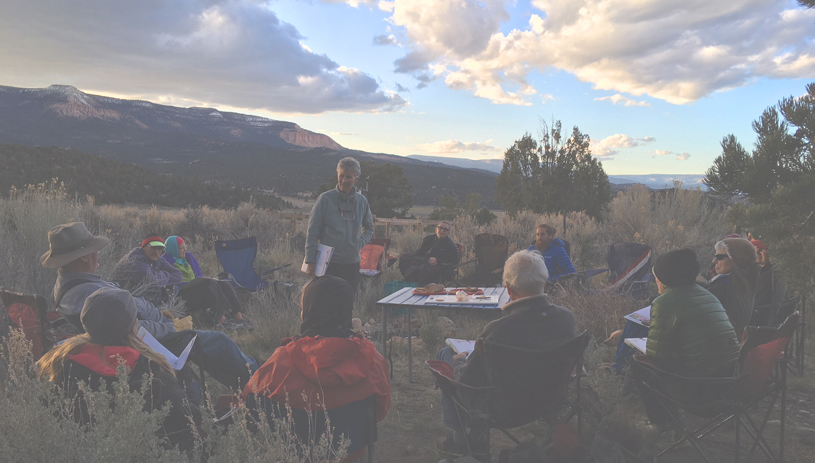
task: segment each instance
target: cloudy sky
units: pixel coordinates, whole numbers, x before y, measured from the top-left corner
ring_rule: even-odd
[[[0,0],[0,85],[36,87],[67,83],[87,92],[183,106],[209,106],[296,122],[305,128],[327,134],[346,147],[401,155],[418,154],[484,159],[497,157],[526,132],[537,134],[541,121],[561,120],[565,129],[576,125],[593,139],[593,150],[610,174],[703,173],[720,152],[719,141],[732,132],[748,147],[755,141],[749,123],[781,98],[803,94],[805,84],[815,79],[815,10],[805,10],[792,0],[141,0],[132,2],[104,0]]]

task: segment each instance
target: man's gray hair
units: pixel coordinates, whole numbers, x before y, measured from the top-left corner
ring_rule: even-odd
[[[545,293],[545,286],[549,278],[548,271],[541,254],[535,251],[523,250],[515,253],[507,259],[504,267],[503,278],[505,286],[511,287],[514,291],[522,294],[525,296],[531,296],[540,295]]]
[[[358,161],[352,157],[347,157],[340,160],[337,166],[337,172],[339,173],[344,170],[352,170],[358,178],[361,174],[361,169],[360,165]]]

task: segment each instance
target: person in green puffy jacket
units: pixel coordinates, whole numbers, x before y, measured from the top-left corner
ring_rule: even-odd
[[[715,296],[694,282],[700,266],[695,251],[686,248],[662,254],[656,261],[653,271],[660,294],[652,303],[650,329],[645,353],[661,368],[686,377],[726,377],[734,374],[739,354],[739,343],[734,329],[723,306]]]

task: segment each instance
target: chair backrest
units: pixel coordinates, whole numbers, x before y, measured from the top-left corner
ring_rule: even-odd
[[[256,236],[243,239],[235,240],[221,240],[215,241],[215,248],[216,254],[225,272],[230,274],[233,278],[235,283],[239,286],[250,291],[256,291],[268,287],[269,283],[262,279],[257,273],[254,268],[254,263],[257,253],[258,246]]]
[[[739,363],[739,371],[747,376],[739,391],[742,397],[750,397],[759,392],[770,379],[776,362],[783,356],[792,336],[800,322],[800,314],[796,312],[791,315],[779,327],[747,327],[740,352]]]
[[[16,329],[22,329],[25,336],[32,344],[32,353],[35,359],[39,358],[52,347],[53,341],[47,335],[48,317],[47,313],[48,309],[47,302],[43,296],[16,293],[0,289],[0,297],[4,306],[4,313],[8,318],[8,323]]]
[[[385,252],[385,247],[377,244],[367,243],[360,251],[360,270],[382,270],[382,258]]]
[[[801,297],[799,293],[793,297],[784,301],[783,302],[771,323],[771,326],[776,326],[780,325],[790,316],[794,313],[799,304]]]
[[[582,357],[589,340],[588,332],[585,332],[548,350],[532,350],[497,343],[488,339],[484,339],[484,354],[488,381],[488,385],[495,388],[491,399],[490,416],[499,427],[512,428],[528,423],[545,416],[562,405],[570,383],[579,365],[582,365]]]
[[[650,247],[642,244],[621,242],[612,244],[609,248],[608,255],[608,265],[610,269],[609,279],[607,289],[622,292],[627,291],[629,285],[636,281],[643,281],[651,271],[652,251]]]
[[[634,355],[629,363],[633,377],[648,388],[676,405],[680,408],[698,416],[711,417],[720,413],[726,398],[730,396],[731,392],[743,379],[738,377],[708,378],[689,378],[661,369],[646,354]]]
[[[476,286],[493,286],[501,283],[502,277],[500,271],[503,267],[507,259],[508,255],[509,242],[507,238],[501,235],[484,233],[475,236],[475,248],[474,250],[477,261],[476,266]]]

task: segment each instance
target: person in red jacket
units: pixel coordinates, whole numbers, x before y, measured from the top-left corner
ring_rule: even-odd
[[[369,340],[350,330],[354,299],[351,284],[340,278],[326,275],[313,280],[303,289],[300,335],[284,339],[266,363],[258,369],[244,389],[243,397],[249,407],[260,407],[266,412],[270,426],[274,425],[274,418],[281,415],[279,404],[288,404],[293,410],[295,425],[300,438],[297,410],[326,411],[330,415],[335,441],[343,433],[350,441],[347,461],[353,461],[363,453],[366,443],[354,438],[364,432],[364,409],[357,406],[365,399],[375,395],[377,421],[384,420],[391,403],[391,396],[388,363]],[[304,432],[308,433],[307,422]]]

